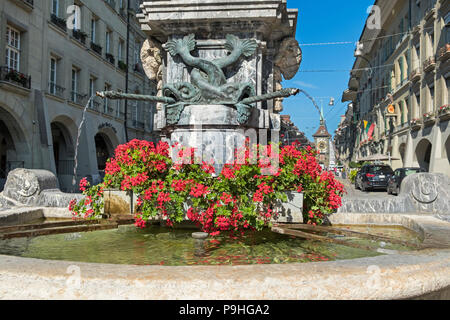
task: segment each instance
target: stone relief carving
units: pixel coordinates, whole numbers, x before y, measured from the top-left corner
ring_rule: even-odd
[[[433,176],[423,175],[418,175],[416,179],[416,184],[415,182],[413,189],[412,187],[411,193],[415,200],[421,203],[428,204],[433,202],[438,198],[438,193],[436,184],[437,182]]]
[[[23,205],[51,207],[67,207],[69,201],[75,198],[78,200],[84,197],[80,194],[69,194],[63,193],[59,190],[57,177],[51,172],[46,170],[30,169],[17,168],[9,173],[3,192],[0,195],[0,203],[8,204],[10,199]]]
[[[302,59],[302,52],[300,47],[296,39],[292,37],[289,37],[284,39],[281,43],[279,51],[274,61],[274,72],[275,90],[278,91],[282,89],[282,85],[281,84],[283,75],[285,80],[289,80],[293,78],[297,73],[301,63]],[[274,112],[281,112],[283,109],[282,103],[284,98],[276,98],[274,105]]]
[[[178,39],[171,39],[161,46],[150,39],[146,41],[141,50],[141,56],[146,74],[149,78],[158,80],[158,91],[157,96],[152,95],[126,94],[113,91],[96,92],[99,97],[113,99],[123,99],[151,101],[160,103],[159,110],[165,110],[166,126],[176,125],[186,105],[206,105],[211,104],[228,106],[236,109],[238,113],[238,120],[239,124],[247,123],[255,107],[252,104],[262,101],[295,95],[300,91],[297,89],[289,88],[256,96],[255,84],[250,79],[234,79],[230,81],[230,75],[226,75],[224,70],[231,66],[243,68],[247,71],[252,72],[251,68],[245,66],[245,59],[253,56],[259,46],[255,39],[246,38],[242,39],[232,34],[226,35],[226,41],[223,47],[229,52],[224,57],[207,59],[190,54],[196,49],[195,34],[190,34]],[[179,57],[188,68],[190,75],[190,82],[183,81],[175,83],[162,85],[162,49],[166,50],[172,57]],[[288,78],[294,75],[292,65],[295,49],[292,41],[284,41],[283,49],[287,56],[282,58],[278,63],[281,71]]]
[[[36,194],[40,189],[38,181],[34,174],[33,174],[28,171],[23,170],[18,174],[11,174],[11,176],[8,176],[8,182],[6,186],[6,190],[8,191],[12,190],[11,194],[14,198],[14,193],[21,197],[30,197]]]
[[[162,46],[174,57],[179,55],[185,64],[193,68],[190,73],[191,77],[191,85],[181,85],[187,92],[183,93],[178,90],[174,90],[174,86],[164,86],[164,95],[179,98],[189,97],[189,99],[177,100],[183,102],[191,102],[190,99],[196,93],[187,91],[192,91],[192,86],[200,91],[200,102],[219,104],[224,103],[235,104],[239,102],[244,98],[248,97],[256,91],[251,83],[228,83],[223,69],[239,61],[242,56],[249,57],[254,54],[257,47],[256,41],[248,39],[242,40],[233,35],[226,35],[225,49],[229,51],[229,55],[212,61],[192,56],[191,53],[196,47],[195,34],[190,34],[181,39],[170,40]],[[171,90],[174,93],[170,94]]]
[[[156,81],[157,85],[157,96],[162,98],[163,94],[162,90],[163,86],[163,76],[162,51],[162,47],[156,42],[149,38],[145,40],[143,45],[141,49],[141,59],[144,71],[149,79]],[[157,103],[156,108],[158,110],[162,110],[162,103]]]

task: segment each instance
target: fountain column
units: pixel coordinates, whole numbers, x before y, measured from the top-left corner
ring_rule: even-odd
[[[254,91],[246,96],[259,96],[272,93],[281,89],[282,74],[285,79],[291,79],[298,70],[301,59],[301,52],[295,37],[298,10],[287,9],[285,0],[244,0],[237,2],[222,2],[214,3],[191,0],[160,1],[146,2],[142,5],[143,13],[138,15],[142,28],[148,36],[141,52],[141,57],[147,76],[158,83],[158,96],[170,96],[164,88],[169,84],[194,84],[195,89],[199,88],[199,77],[194,74],[198,66],[194,66],[179,53],[180,43],[190,43],[188,52],[194,57],[214,63],[223,71],[225,83],[211,86],[211,90],[219,89],[232,97],[236,88],[230,84],[248,84]],[[205,160],[214,159],[215,163],[224,163],[231,159],[234,148],[243,145],[246,136],[256,138],[256,142],[266,143],[258,140],[260,133],[272,140],[271,133],[276,135],[280,129],[280,98],[275,99],[276,109],[273,98],[260,100],[250,104],[251,108],[237,104],[235,99],[222,99],[218,94],[211,98],[200,89],[203,99],[195,100],[196,91],[183,92],[186,88],[177,87],[182,98],[189,96],[189,102],[175,107],[160,102],[155,119],[155,129],[172,143],[178,142],[182,145],[196,148],[197,155]],[[235,38],[253,49],[245,51],[230,64],[226,64],[223,60],[230,59],[236,50]],[[214,79],[204,70],[200,70],[204,80],[214,83]],[[195,45],[188,40],[195,39]]]

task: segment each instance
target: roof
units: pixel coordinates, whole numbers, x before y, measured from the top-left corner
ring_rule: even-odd
[[[316,133],[312,136],[315,137],[331,137],[331,135],[328,131],[324,122],[321,122],[321,124],[318,129]]]

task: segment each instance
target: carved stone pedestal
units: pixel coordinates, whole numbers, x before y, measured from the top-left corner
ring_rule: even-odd
[[[249,137],[250,141],[256,143],[262,139],[266,138],[269,133],[269,113],[265,110],[253,108],[250,113],[245,114],[233,107],[224,105],[190,105],[184,107],[180,114],[179,119],[176,126],[167,126],[162,122],[162,128],[171,144],[179,143],[180,146],[195,148],[195,157],[207,162],[213,161],[216,171],[219,172],[225,163],[229,163],[233,161],[234,153],[234,149],[244,147],[246,137]],[[243,116],[245,118],[246,126],[240,125]],[[162,110],[160,115],[164,114],[164,110]]]

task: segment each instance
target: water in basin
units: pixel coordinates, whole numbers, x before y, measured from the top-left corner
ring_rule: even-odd
[[[194,265],[229,265],[295,263],[339,260],[375,256],[382,254],[374,251],[378,248],[397,250],[413,250],[409,247],[370,240],[348,238],[348,241],[355,241],[363,245],[373,247],[375,250],[365,250],[329,243],[306,240],[277,234],[267,230],[260,232],[249,232],[237,239],[232,239],[227,235],[214,239],[207,239],[201,247],[191,235],[194,230],[184,229],[170,229],[159,226],[152,226],[143,230],[137,229],[132,225],[127,225],[111,230],[51,235],[31,238],[18,238],[0,241],[0,254],[43,259],[101,263],[144,265],[166,265],[171,266]],[[413,232],[403,228],[394,228],[384,227],[383,230],[396,238],[419,242],[417,235]]]

